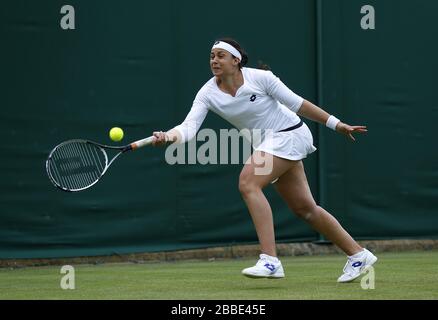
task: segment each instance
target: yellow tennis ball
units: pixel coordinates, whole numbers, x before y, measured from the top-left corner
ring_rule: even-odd
[[[124,133],[122,129],[118,127],[114,127],[110,130],[109,135],[111,139],[112,140],[117,142],[122,140],[124,135]]]

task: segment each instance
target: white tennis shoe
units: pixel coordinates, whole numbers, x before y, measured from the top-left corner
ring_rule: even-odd
[[[273,278],[275,279],[280,278],[284,278],[284,271],[280,260],[276,258],[269,256],[265,254],[260,254],[260,258],[255,266],[242,270],[242,274],[247,277],[254,278]]]
[[[365,249],[359,253],[349,257],[347,262],[343,270],[344,273],[339,277],[337,281],[341,283],[351,282],[367,271],[377,260],[376,256],[366,249]]]

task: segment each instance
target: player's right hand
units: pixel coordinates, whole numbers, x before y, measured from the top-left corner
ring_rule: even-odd
[[[153,146],[162,146],[166,145],[169,140],[168,136],[166,132],[158,131],[157,132],[153,132],[153,135],[154,139],[152,143]]]

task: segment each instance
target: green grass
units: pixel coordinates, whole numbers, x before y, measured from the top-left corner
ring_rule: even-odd
[[[317,256],[283,257],[282,261],[287,278],[274,280],[266,279],[249,279],[240,275],[240,270],[255,263],[255,259],[245,259],[216,261],[132,264],[75,265],[75,290],[63,290],[59,287],[62,276],[59,267],[36,267],[16,269],[0,269],[0,299],[164,299],[168,300],[179,299],[198,299],[202,300],[219,299],[243,300],[248,299],[268,299],[272,300],[291,299],[438,299],[438,251],[421,252],[378,253],[379,260],[375,266],[375,289],[363,290],[360,279],[348,284],[339,284],[335,281],[340,274],[345,263],[345,257],[338,255]]]

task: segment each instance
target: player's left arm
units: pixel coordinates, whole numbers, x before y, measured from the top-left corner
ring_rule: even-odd
[[[330,115],[325,111],[319,107],[308,101],[304,99],[304,100],[300,108],[298,109],[297,114],[306,118],[324,125],[326,125]],[[367,132],[367,126],[352,126],[342,122],[339,122],[336,126],[336,131],[340,133],[344,134],[352,140],[355,141],[353,133],[363,133]]]
[[[330,116],[327,112],[296,94],[291,90],[276,76],[270,71],[260,72],[261,82],[267,93],[279,101],[297,114],[314,121],[330,127],[340,133],[347,135],[351,140],[356,141],[352,133],[363,133],[367,132],[366,126],[351,126],[345,123],[341,122],[336,123],[334,118]],[[328,124],[327,121],[331,118]]]

